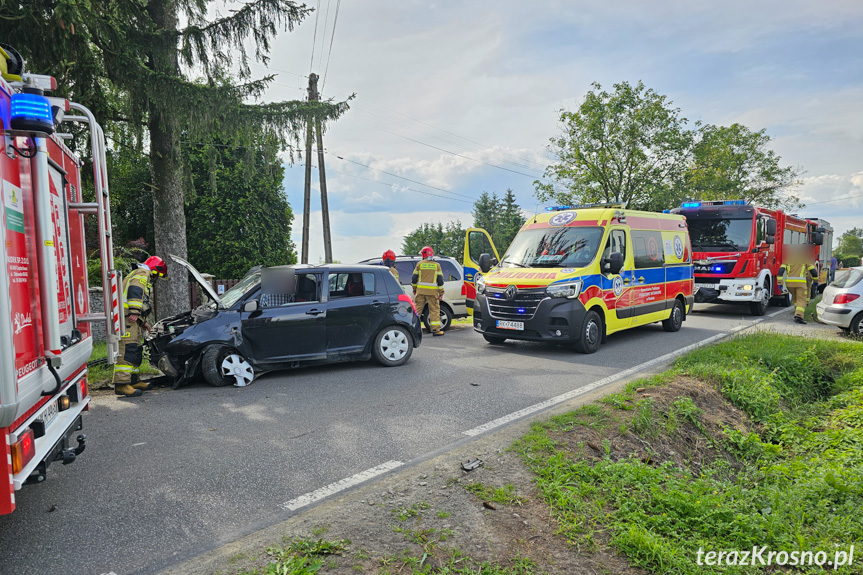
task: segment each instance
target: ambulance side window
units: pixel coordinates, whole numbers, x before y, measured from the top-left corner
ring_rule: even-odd
[[[626,238],[625,231],[621,229],[615,229],[610,232],[602,257],[604,259],[609,257],[611,253],[618,252],[622,254],[626,259]]]
[[[664,266],[664,254],[662,237],[660,231],[631,230],[634,252],[634,263],[636,269],[655,268]]]
[[[494,258],[494,251],[488,238],[484,232],[469,232],[468,242],[469,246],[469,255],[471,260],[478,265],[479,260],[481,253],[490,253]]]

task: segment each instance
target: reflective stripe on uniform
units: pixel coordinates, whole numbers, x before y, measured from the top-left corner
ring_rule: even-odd
[[[135,373],[140,373],[140,368],[136,366],[120,364],[119,363],[114,365],[114,372]]]
[[[438,285],[436,283],[432,283],[420,282],[416,284],[419,287],[424,287],[428,288],[437,289]]]

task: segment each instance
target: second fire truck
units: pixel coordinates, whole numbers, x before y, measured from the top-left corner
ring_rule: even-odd
[[[778,281],[778,271],[784,260],[787,245],[806,245],[812,247],[812,263],[816,262],[819,250],[824,241],[824,224],[787,214],[783,211],[754,206],[742,200],[687,202],[671,212],[686,216],[692,244],[695,281],[695,301],[706,303],[748,303],[751,313],[757,316],[764,315],[771,300],[784,307],[790,306],[790,294],[782,289]]]

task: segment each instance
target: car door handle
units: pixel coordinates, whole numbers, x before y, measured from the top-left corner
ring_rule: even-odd
[[[638,283],[644,283],[645,279],[642,275],[641,277],[638,278]]]
[[[625,278],[624,280],[623,278],[623,283],[627,285],[631,283],[631,279],[629,278]]]
[[[322,313],[324,313],[324,310],[323,310],[315,308],[306,312],[306,315],[311,315],[316,316]]]
[[[370,304],[371,306],[375,307],[379,307],[384,303],[378,300],[373,300]]]

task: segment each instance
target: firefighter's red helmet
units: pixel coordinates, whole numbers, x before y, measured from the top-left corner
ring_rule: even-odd
[[[383,261],[395,261],[396,257],[396,255],[392,250],[388,250],[383,253],[382,258]]]
[[[429,246],[425,246],[421,251],[420,254],[425,258],[433,257],[434,253],[433,249]]]
[[[150,256],[144,263],[151,271],[159,277],[165,277],[167,274],[167,268],[166,264],[164,260],[157,256]]]

